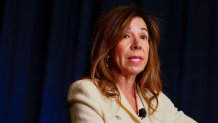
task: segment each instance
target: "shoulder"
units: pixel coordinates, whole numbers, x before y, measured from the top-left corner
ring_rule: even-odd
[[[179,111],[177,107],[175,107],[175,106],[171,100],[162,92],[161,91],[158,97],[158,108],[157,111],[161,114],[158,116],[162,116],[166,117],[162,119],[166,119],[171,120],[175,123],[184,123],[182,122],[189,123],[196,123],[196,121],[195,121],[191,118],[185,114],[184,113],[183,111]]]
[[[173,105],[172,101],[162,92],[160,92],[158,98],[158,99],[160,102],[160,103]]]
[[[68,91],[67,100],[72,112],[76,110],[79,112],[87,112],[87,110],[92,109],[99,114],[101,114],[102,97],[100,92],[96,86],[91,80],[92,79],[83,79],[81,80],[80,80],[73,82],[70,86]]]
[[[91,81],[91,79],[81,79],[83,80],[78,80],[72,83],[69,88],[68,91],[68,101],[70,101],[76,98],[76,99],[79,98],[93,98],[97,96],[97,95],[99,96],[101,95],[97,87],[94,83],[94,82]]]
[[[158,108],[164,109],[167,110],[171,110],[171,112],[173,108],[173,111],[178,111],[178,110],[175,106],[174,104],[168,96],[162,92],[160,92],[158,98]]]
[[[173,103],[169,98],[170,97],[166,97],[168,96],[166,95],[162,92],[160,92],[158,98],[158,108],[159,110],[168,111],[170,113],[172,111],[177,111],[177,108],[175,107]]]
[[[80,79],[82,80],[78,80],[72,83],[69,88],[69,92],[74,91],[78,91],[81,90],[79,91],[85,90],[83,91],[87,90],[87,91],[91,89],[97,89],[96,84],[95,86],[94,81],[93,83],[91,79]]]
[[[76,123],[81,122],[85,122],[96,123],[102,121],[103,117],[103,112],[102,112],[104,101],[102,98],[101,94],[96,85],[89,79],[81,79],[83,80],[79,80],[72,83],[69,88],[67,98],[69,109],[71,121],[72,121]],[[86,114],[86,116],[83,115]]]

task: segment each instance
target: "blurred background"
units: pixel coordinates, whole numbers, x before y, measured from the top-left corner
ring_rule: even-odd
[[[69,119],[66,100],[67,92],[69,85],[74,81],[81,78],[89,73],[90,43],[93,26],[97,18],[105,11],[116,5],[125,4],[137,4],[146,11],[154,15],[160,19],[161,31],[160,56],[164,91],[178,108],[199,122],[204,123],[216,122],[218,98],[217,94],[218,86],[218,37],[218,0],[118,0],[17,0],[1,0],[0,3],[0,99],[0,123],[68,123]]]

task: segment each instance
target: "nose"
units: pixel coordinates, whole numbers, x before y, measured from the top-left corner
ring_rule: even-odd
[[[140,39],[135,38],[134,37],[133,42],[131,46],[131,49],[134,50],[141,50],[142,48],[141,44],[139,40]]]
[[[141,46],[137,45],[136,45],[132,46],[133,51],[134,50],[139,49],[141,49]]]

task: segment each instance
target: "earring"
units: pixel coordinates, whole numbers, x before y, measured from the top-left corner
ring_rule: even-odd
[[[109,65],[109,58],[111,57],[107,56],[106,59],[106,67],[110,66]]]

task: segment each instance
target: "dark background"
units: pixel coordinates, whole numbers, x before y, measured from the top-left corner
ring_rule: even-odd
[[[218,4],[217,0],[146,0],[142,1],[138,0],[104,0],[106,1],[98,0],[1,0],[0,7],[0,107],[0,123],[68,123],[68,118],[66,100],[67,90],[70,84],[74,81],[86,75],[89,71],[89,63],[90,39],[93,26],[96,19],[102,12],[118,4],[138,4],[145,10],[160,18],[161,30],[161,43],[159,52],[161,60],[162,75],[164,87],[164,91],[179,109],[183,110],[187,114],[199,122],[204,123],[217,122],[217,107],[218,101],[217,97],[218,82],[217,78],[218,70],[218,38]]]

